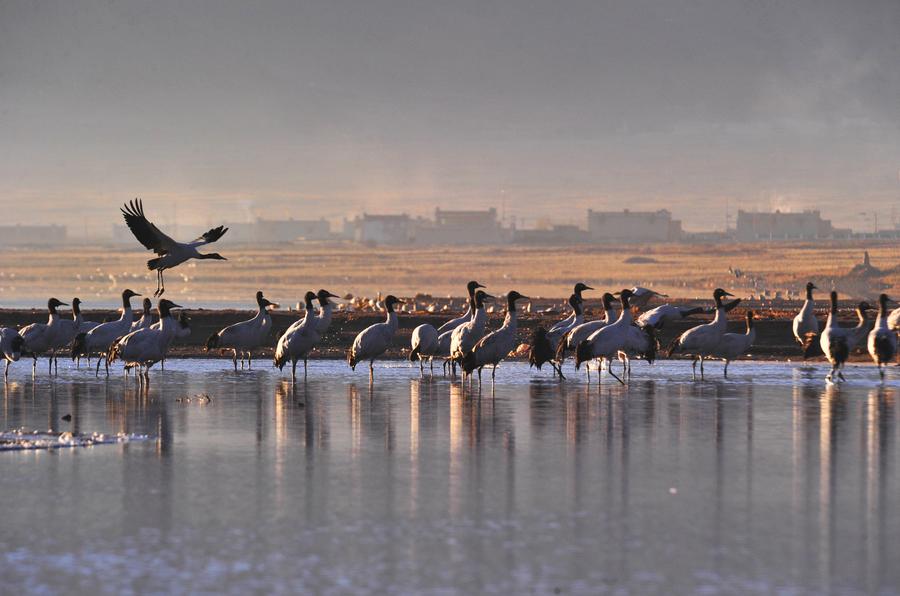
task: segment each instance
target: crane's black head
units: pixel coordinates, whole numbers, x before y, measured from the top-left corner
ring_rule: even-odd
[[[311,311],[313,310],[313,301],[316,300],[317,296],[313,291],[307,291],[304,296],[304,302],[306,310]]]
[[[882,293],[879,297],[879,306],[881,310],[886,310],[887,306],[889,302],[892,302],[888,295],[884,293]]]
[[[838,306],[838,293],[833,290],[830,294],[831,312],[837,312]]]
[[[256,300],[259,308],[264,309],[270,306],[278,307],[278,304],[270,301],[264,297],[262,291],[257,291],[256,296]]]
[[[872,307],[868,302],[864,301],[863,301],[858,304],[858,310],[863,313],[867,311],[872,309]]]
[[[752,328],[754,324],[755,314],[752,310],[748,310],[746,314],[746,320],[748,329],[752,329]]]
[[[507,299],[508,305],[511,309],[515,307],[515,302],[521,299],[528,299],[528,297],[519,293],[518,291],[512,290],[507,295]]]
[[[806,289],[808,292],[819,288],[812,282],[811,281],[806,284]]]
[[[54,297],[53,297],[48,300],[48,311],[54,314],[59,306],[67,306],[67,304],[60,301]]]
[[[201,259],[223,260],[227,260],[226,258],[218,253],[211,253],[207,254],[201,255]]]
[[[485,288],[485,286],[476,281],[473,280],[468,282],[467,287],[468,294],[470,298],[474,296],[475,290],[479,288]]]
[[[581,282],[577,282],[574,287],[574,293],[579,295],[584,291],[595,289]]]
[[[398,304],[402,304],[404,302],[392,295],[389,295],[385,298],[384,303],[386,311],[390,312],[394,312],[394,306]]]
[[[191,320],[185,311],[182,311],[179,315],[178,321],[179,325],[182,329],[190,329],[190,320]]]
[[[481,290],[480,290],[475,293],[475,298],[474,296],[476,308],[483,308],[485,299],[493,299],[494,297]]]
[[[158,303],[158,310],[160,318],[164,318],[169,316],[171,310],[177,308],[182,308],[181,306],[176,304],[172,302],[167,299],[160,299]]]
[[[317,297],[321,306],[323,307],[330,303],[329,298],[339,298],[339,296],[335,295],[324,289],[320,289],[317,293]]]
[[[721,288],[716,288],[713,293],[713,297],[716,303],[717,308],[722,306],[722,298],[727,297],[725,296],[731,297],[734,295],[730,293]]]
[[[71,306],[72,304],[72,310],[75,315],[80,314],[80,306],[81,302],[80,298],[76,297],[72,300]]]
[[[144,298],[143,303],[143,309],[145,313],[145,314],[150,312],[152,308],[152,301],[148,298]]]
[[[615,296],[607,291],[602,297],[602,302],[605,310],[608,311],[612,308],[616,300]]]
[[[125,299],[129,299],[133,297],[137,297],[141,296],[141,295],[129,289],[125,289],[122,293],[122,298]]]
[[[618,293],[623,309],[627,310],[630,306],[629,301],[634,296],[634,292],[630,289],[623,289]]]

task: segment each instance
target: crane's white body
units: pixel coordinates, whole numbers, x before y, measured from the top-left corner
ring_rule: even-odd
[[[426,357],[429,361],[430,367],[433,367],[433,358],[438,352],[440,347],[438,330],[428,323],[417,326],[411,334],[411,354],[416,355],[420,365],[420,370],[423,370],[423,364]]]
[[[824,330],[820,333],[820,346],[824,355],[832,366],[832,370],[826,378],[833,383],[836,375],[843,380],[843,376],[841,370],[849,354],[848,330],[838,326],[836,302],[829,313]]]
[[[475,309],[471,319],[467,322],[452,330],[451,339],[450,354],[452,358],[459,360],[474,348],[475,345],[484,335],[485,326],[487,321],[487,315],[484,306],[480,305]]]
[[[371,325],[359,333],[355,338],[348,354],[348,362],[353,370],[358,362],[369,361],[370,381],[374,379],[373,365],[375,359],[386,351],[392,342],[398,328],[399,322],[398,315],[393,309],[393,304],[388,301],[394,297],[389,296],[385,303],[386,313],[385,321]]]
[[[744,333],[724,333],[715,349],[712,351],[711,356],[715,358],[719,358],[725,361],[724,375],[727,379],[728,364],[732,361],[749,352],[756,339],[756,329],[751,319],[748,323],[748,327]]]
[[[714,295],[716,302],[715,318],[709,323],[696,326],[682,333],[673,343],[669,353],[677,351],[693,356],[692,367],[694,376],[696,376],[696,364],[699,358],[702,379],[704,374],[704,358],[713,355],[727,329],[727,308],[721,303],[721,296],[729,295],[723,291],[720,297],[718,293],[722,291],[717,289]]]
[[[54,308],[49,311],[47,323],[33,323],[22,328],[19,333],[25,342],[25,349],[33,355],[33,372],[36,371],[37,356],[50,352],[50,370],[52,374],[53,357],[58,349],[66,344],[60,342],[68,337],[64,328],[68,326]]]
[[[884,367],[890,363],[897,353],[897,347],[898,343],[896,331],[890,328],[888,318],[890,317],[886,311],[886,297],[882,296],[878,314],[873,328],[869,334],[867,344],[868,351],[879,370],[879,373],[882,379],[884,378]]]
[[[503,324],[499,329],[489,333],[480,339],[473,348],[471,356],[474,360],[474,366],[478,368],[480,383],[481,377],[481,369],[487,365],[492,365],[492,380],[494,378],[497,365],[511,352],[516,348],[517,316],[515,303],[509,305]]]
[[[135,368],[143,369],[145,376],[154,364],[164,359],[172,342],[178,333],[179,324],[170,314],[161,318],[156,326],[131,332],[117,340],[110,349],[110,355],[125,362],[126,369]]]
[[[814,312],[815,303],[810,294],[804,302],[799,312],[793,319],[792,324],[792,328],[795,339],[802,344],[805,342],[807,335],[811,333],[816,334],[820,333],[820,326]]]
[[[4,374],[4,378],[8,378],[9,368],[10,364],[19,360],[21,356],[22,349],[25,344],[25,341],[16,329],[8,327],[2,327],[0,330],[0,355],[6,362]]]
[[[635,287],[631,289],[632,294],[629,301],[631,306],[640,309],[644,308],[653,298],[662,297],[669,297],[666,295],[644,287]]]
[[[248,358],[248,365],[252,367],[252,351],[262,346],[272,331],[272,322],[271,317],[266,306],[259,304],[257,313],[250,319],[227,326],[217,333],[215,349],[232,349],[232,358],[235,370],[237,370],[237,360],[240,353],[242,369],[245,353]]]

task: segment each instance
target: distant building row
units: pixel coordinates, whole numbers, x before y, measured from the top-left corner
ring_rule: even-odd
[[[734,241],[744,242],[786,240],[844,239],[861,236],[848,229],[836,228],[816,210],[795,213],[739,211],[735,228],[725,233],[688,233],[683,230],[681,221],[673,218],[669,211],[601,211],[587,210],[586,227],[571,225],[549,225],[527,230],[501,224],[496,209],[478,210],[446,210],[437,208],[432,219],[401,214],[363,214],[344,221],[342,229],[335,234],[327,220],[272,220],[260,219],[247,223],[228,223],[228,240],[235,243],[272,244],[302,241],[348,240],[371,245],[563,244],[596,243]],[[65,225],[23,226],[0,226],[0,246],[66,244],[67,236]],[[133,242],[133,236],[126,226],[116,224],[113,228],[113,239],[118,242]],[[888,238],[900,236],[900,230],[886,230],[874,236]],[[196,236],[201,232],[205,230],[178,230],[178,236]]]

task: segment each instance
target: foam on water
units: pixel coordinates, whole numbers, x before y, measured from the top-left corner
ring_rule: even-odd
[[[150,435],[143,435],[123,433],[109,434],[95,432],[86,434],[82,433],[29,430],[21,428],[14,430],[0,433],[0,451],[37,450],[82,447],[91,447],[96,445],[117,444],[135,441],[144,441],[150,439]]]

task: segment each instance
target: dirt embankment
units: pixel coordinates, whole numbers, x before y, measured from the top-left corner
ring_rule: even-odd
[[[753,309],[757,315],[757,338],[751,357],[763,359],[802,359],[801,350],[792,337],[791,320],[802,303],[795,301],[747,301],[730,313],[729,331],[741,332],[745,329],[744,316],[747,308]],[[189,314],[192,328],[192,336],[178,341],[173,347],[172,355],[190,357],[218,356],[218,353],[206,353],[203,348],[210,335],[226,326],[250,318],[248,312],[228,310],[190,310]],[[355,335],[364,328],[383,319],[383,314],[374,312],[351,313],[339,312],[334,315],[332,326],[319,345],[317,357],[343,358]],[[407,357],[411,332],[417,325],[427,323],[438,326],[457,314],[432,314],[425,312],[401,313],[399,320],[399,330],[393,346],[385,357],[392,358]],[[532,313],[519,314],[519,334],[521,343],[527,343],[535,327],[540,324],[547,326],[567,315],[557,301],[547,301],[543,304],[535,304]],[[46,313],[39,310],[7,310],[0,310],[0,326],[20,327],[30,323],[46,321]],[[293,312],[274,311],[272,315],[274,326],[274,332],[268,347],[259,351],[257,358],[271,358],[276,339],[299,315]],[[679,334],[691,327],[710,320],[710,315],[700,315],[667,327],[658,335],[663,349]],[[85,311],[86,320],[100,321],[117,319],[119,314],[113,311]],[[856,317],[849,302],[842,308],[842,324],[847,326],[856,325]],[[598,304],[588,300],[586,320],[597,317],[601,311]],[[502,325],[503,313],[490,314],[488,329],[494,329]],[[709,306],[706,302],[677,300],[672,304]],[[536,314],[549,308],[555,312]],[[824,310],[820,317],[824,322]]]

